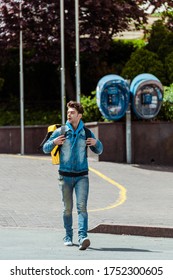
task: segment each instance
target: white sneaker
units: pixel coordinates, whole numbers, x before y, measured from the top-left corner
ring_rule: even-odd
[[[67,246],[73,246],[73,244],[72,240],[69,236],[65,236],[67,237],[64,237],[64,245]]]
[[[79,244],[79,250],[86,250],[90,245],[90,241],[87,237],[83,239],[82,239]]]

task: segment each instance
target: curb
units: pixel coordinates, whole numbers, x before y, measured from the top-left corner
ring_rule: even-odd
[[[92,229],[87,232],[92,233],[104,233],[122,235],[136,235],[140,236],[157,237],[173,238],[173,228],[152,227],[143,226],[127,225],[115,225],[99,224],[99,225]]]

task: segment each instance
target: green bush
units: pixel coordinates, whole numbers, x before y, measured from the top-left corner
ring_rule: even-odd
[[[166,56],[172,52],[173,52],[173,33],[168,27],[168,17],[165,22],[163,20],[159,20],[155,22],[152,26],[149,37],[147,46],[146,47],[149,51],[153,51],[152,52],[157,54],[160,60],[161,60],[164,64]]]
[[[172,52],[166,56],[165,61],[165,67],[168,78],[171,83],[173,83],[173,52]]]
[[[96,92],[92,92],[90,96],[86,96],[82,95],[81,98],[81,104],[82,104],[84,108],[83,121],[86,122],[103,121],[104,118],[102,116],[98,108],[96,100]]]
[[[141,49],[137,49],[134,53],[133,52],[130,59],[126,64],[121,74],[124,78],[132,80],[133,78],[139,74],[146,73],[150,73],[154,75],[164,84],[167,82],[165,78],[164,67],[162,62],[160,61],[158,56],[154,53],[147,50],[143,48],[139,48]]]
[[[59,112],[56,110],[51,110],[45,111],[41,110],[33,111],[27,109],[26,111],[25,109],[25,125],[45,125],[49,124],[48,125],[56,123],[60,124],[61,122],[61,112]]]
[[[20,123],[20,113],[16,111],[5,110],[5,109],[1,107],[0,110],[0,126],[2,126],[19,125]]]
[[[61,112],[57,112],[57,110],[41,111],[43,110],[36,111],[25,109],[24,118],[25,125],[48,125],[56,123],[61,123]],[[102,121],[107,121],[101,114],[98,108],[96,101],[96,92],[91,92],[91,96],[87,96],[81,95],[81,102],[84,108],[85,114],[84,112],[83,118],[84,122]],[[158,115],[155,119],[160,120],[169,121],[173,121],[173,84],[169,87],[164,87],[164,94],[163,103],[160,111]],[[20,125],[20,112],[12,110],[11,111],[4,107],[0,107],[0,126],[15,125]]]
[[[53,110],[41,110],[25,109],[24,112],[24,121],[25,125],[48,125],[56,123],[61,123],[61,111]],[[84,108],[84,113],[83,118],[84,122],[103,121],[103,118],[98,108],[96,101],[96,93],[92,91],[91,96],[86,96],[82,95],[81,98],[81,102]],[[20,125],[20,110],[14,110],[14,108],[8,109],[5,106],[0,108],[0,126]]]
[[[164,40],[161,40],[161,42],[158,49],[158,55],[160,59],[160,60],[164,62],[165,59],[167,55],[171,53],[172,51],[173,53],[173,33],[171,32],[169,32]]]
[[[173,121],[173,84],[171,84],[170,87],[164,87],[164,94],[163,103],[160,111],[157,117],[157,119],[161,120],[172,121]]]
[[[153,24],[149,35],[147,47],[148,50],[158,54],[159,48],[160,46],[167,36],[168,32],[169,32],[166,26],[164,25],[162,20],[157,20],[159,21],[155,21]]]
[[[61,123],[61,112],[58,112],[54,110],[50,111],[44,111],[40,110],[35,111],[31,111],[27,109],[25,109],[24,116],[24,121],[25,125],[47,125],[57,123]],[[8,110],[3,109],[5,108],[0,108],[0,126],[7,126],[20,125],[20,111]]]

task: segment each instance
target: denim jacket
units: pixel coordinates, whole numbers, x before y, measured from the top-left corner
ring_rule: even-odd
[[[63,175],[67,173],[72,174],[84,174],[88,173],[87,147],[86,146],[86,138],[83,121],[81,119],[78,126],[78,127],[74,132],[74,130],[72,126],[68,121],[66,122],[65,131],[65,135],[66,139],[60,150],[60,158],[59,173]],[[43,152],[46,153],[50,153],[55,146],[53,142],[53,140],[57,137],[61,135],[61,128],[57,128],[43,146]],[[103,150],[103,146],[100,140],[97,139],[96,145],[95,146],[91,146],[89,147],[93,152],[97,154],[101,154]],[[96,139],[95,135],[91,131],[91,137]]]

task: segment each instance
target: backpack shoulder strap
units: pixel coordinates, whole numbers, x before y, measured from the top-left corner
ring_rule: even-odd
[[[66,131],[65,133],[65,125],[62,125],[61,128],[61,135],[65,135]],[[62,146],[58,146],[54,154],[54,156],[56,156],[59,150],[60,153],[61,147]]]
[[[85,126],[84,125],[85,135],[86,140],[87,138],[91,138],[92,134],[91,136],[91,130],[89,129]],[[86,154],[88,158],[88,146],[86,146]]]
[[[65,135],[66,131],[65,130],[65,125],[62,125],[61,128],[61,135]]]
[[[91,138],[92,134],[91,136],[91,130],[89,129],[85,126],[84,127],[86,138],[86,139],[89,138]]]

